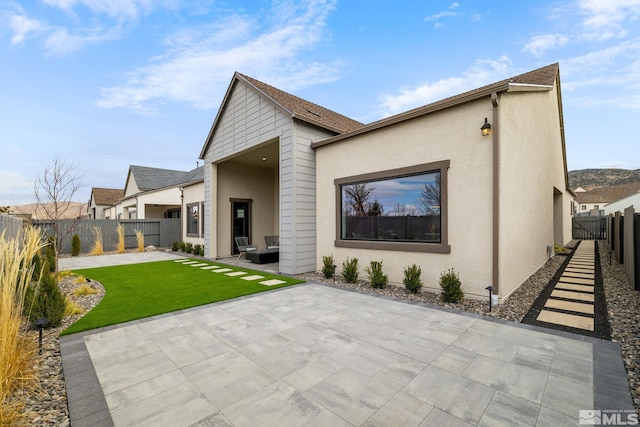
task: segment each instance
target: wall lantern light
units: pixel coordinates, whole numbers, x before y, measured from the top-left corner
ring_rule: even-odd
[[[485,117],[485,121],[481,128],[482,137],[483,136],[490,136],[491,134],[491,124],[488,123],[488,119],[486,118]]]

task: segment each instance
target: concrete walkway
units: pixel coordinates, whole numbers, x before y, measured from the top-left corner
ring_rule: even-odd
[[[634,410],[618,345],[609,341],[506,322],[315,284],[305,284],[61,338],[61,348],[72,426],[244,426],[267,425],[287,426],[414,425],[507,425],[546,426],[579,425],[580,411],[609,410]]]

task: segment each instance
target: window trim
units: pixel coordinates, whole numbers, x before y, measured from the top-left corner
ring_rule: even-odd
[[[200,202],[193,202],[195,203],[190,203],[185,206],[186,211],[185,216],[186,225],[185,223],[186,233],[186,237],[200,237],[200,231],[199,229],[200,225],[200,218],[197,218],[195,222],[196,224],[196,233],[189,232],[189,225],[191,220],[189,212],[190,208],[197,207],[198,211],[198,215],[200,215]]]
[[[417,165],[352,176],[334,179],[335,195],[336,224],[334,246],[339,247],[361,249],[386,250],[414,252],[439,253],[451,253],[451,248],[448,242],[448,170],[450,166],[450,160],[427,163]],[[355,184],[366,182],[431,172],[440,171],[441,189],[441,202],[440,206],[441,224],[441,237],[439,243],[423,242],[400,242],[365,240],[342,240],[341,235],[342,214],[341,209],[342,199],[341,186],[347,184]]]

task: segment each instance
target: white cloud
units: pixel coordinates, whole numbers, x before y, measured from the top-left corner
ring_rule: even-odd
[[[546,51],[550,49],[554,49],[566,45],[570,40],[568,36],[561,34],[546,34],[532,37],[530,41],[525,46],[523,50],[532,54],[538,57],[542,55]]]
[[[73,8],[86,7],[95,14],[104,14],[114,18],[127,19],[136,19],[142,13],[150,11],[154,6],[154,0],[41,0],[50,7],[61,9],[69,13],[73,13]],[[162,4],[166,6],[168,2],[155,1],[156,4]]]
[[[633,22],[637,21],[640,16],[640,0],[578,0],[578,6],[581,12],[585,17],[583,25],[590,29],[597,30],[617,28],[626,20]]]
[[[412,88],[402,88],[398,94],[384,96],[380,105],[381,115],[385,117],[392,115],[451,96],[500,80],[514,74],[512,63],[508,57],[504,56],[497,60],[478,60],[469,68],[458,76],[444,79],[434,82],[426,82]]]
[[[213,108],[219,104],[222,93],[234,71],[240,71],[289,91],[294,90],[320,82],[335,81],[339,63],[327,64],[300,61],[300,54],[312,48],[322,37],[327,16],[334,8],[334,0],[310,1],[304,8],[287,9],[288,19],[265,30],[261,30],[258,23],[248,18],[235,15],[228,17],[215,26],[208,26],[177,34],[167,42],[171,48],[167,54],[158,58],[151,64],[128,73],[124,84],[102,89],[102,97],[97,104],[104,108],[125,107],[147,112],[154,112],[149,103],[154,100],[168,100],[188,103],[200,108]]]
[[[9,25],[13,31],[13,35],[11,39],[11,44],[14,45],[22,44],[27,36],[33,33],[37,33],[43,29],[43,28],[40,22],[36,20],[30,19],[23,15],[13,14],[9,19]]]

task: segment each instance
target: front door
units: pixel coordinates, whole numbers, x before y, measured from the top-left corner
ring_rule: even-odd
[[[250,227],[251,223],[250,218],[250,214],[251,200],[232,200],[232,222],[233,226],[232,233],[233,254],[238,254],[239,252],[238,248],[235,242],[235,238],[245,236],[249,238],[249,243],[251,243],[251,233]]]

